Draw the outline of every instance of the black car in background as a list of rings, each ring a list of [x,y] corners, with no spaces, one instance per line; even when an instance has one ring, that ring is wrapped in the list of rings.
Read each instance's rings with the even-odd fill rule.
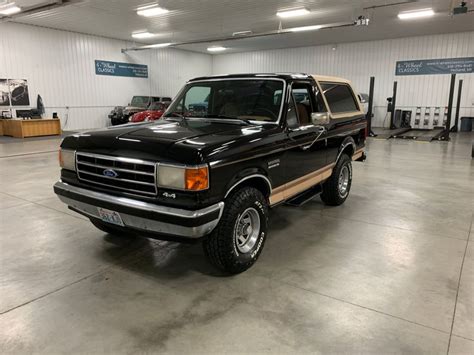
[[[159,239],[183,241],[202,241],[206,255],[215,266],[229,273],[239,273],[253,265],[259,256],[267,239],[269,210],[283,203],[300,206],[318,194],[326,205],[341,205],[348,197],[352,182],[352,162],[365,160],[364,148],[367,131],[366,118],[358,98],[349,81],[340,78],[294,74],[248,74],[199,78],[189,81],[159,121],[133,124],[69,136],[62,141],[60,153],[61,180],[54,185],[55,192],[69,208],[88,217],[97,228],[112,234],[137,234]]]
[[[121,124],[128,123],[131,116],[136,113],[147,110],[153,103],[158,102],[170,102],[172,101],[170,97],[146,96],[133,96],[131,102],[125,107],[121,106],[117,106],[110,112],[108,116],[111,121],[111,125],[113,126]]]

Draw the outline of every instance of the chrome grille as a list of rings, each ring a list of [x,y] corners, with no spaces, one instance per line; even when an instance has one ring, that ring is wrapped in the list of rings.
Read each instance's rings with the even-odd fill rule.
[[[116,190],[126,191],[131,193],[145,195],[156,195],[157,191],[155,179],[155,163],[136,159],[117,157],[86,153],[76,152],[76,165],[78,178],[82,181],[107,187]],[[105,175],[104,171],[108,171],[109,176]]]

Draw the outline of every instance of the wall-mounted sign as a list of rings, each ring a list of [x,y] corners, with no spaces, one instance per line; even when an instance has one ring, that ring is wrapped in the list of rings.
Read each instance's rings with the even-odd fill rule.
[[[95,60],[95,71],[96,75],[121,76],[125,77],[129,77],[148,78],[148,65],[125,63],[99,60]]]
[[[459,74],[474,73],[474,57],[466,57],[464,58],[434,59],[422,60],[397,61],[396,66],[396,76],[417,75],[449,74]]]

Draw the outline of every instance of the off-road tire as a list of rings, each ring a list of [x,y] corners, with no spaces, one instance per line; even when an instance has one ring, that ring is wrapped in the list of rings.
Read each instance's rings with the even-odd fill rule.
[[[214,266],[228,274],[238,274],[250,268],[256,261],[262,251],[266,238],[268,222],[268,208],[266,200],[262,193],[258,190],[252,187],[244,187],[232,193],[225,201],[224,210],[219,223],[212,233],[205,238],[203,242],[203,248],[206,255],[209,260]],[[250,209],[258,213],[260,225],[258,236],[252,248],[247,252],[242,252],[239,248],[236,241],[236,235],[239,221],[242,214]]]
[[[352,169],[351,158],[346,154],[342,154],[337,162],[335,167],[331,176],[323,185],[323,190],[320,196],[322,201],[327,205],[332,206],[338,206],[344,203],[349,195],[352,181]],[[339,187],[339,180],[342,170],[346,167],[348,170],[349,178],[345,193],[342,194]]]

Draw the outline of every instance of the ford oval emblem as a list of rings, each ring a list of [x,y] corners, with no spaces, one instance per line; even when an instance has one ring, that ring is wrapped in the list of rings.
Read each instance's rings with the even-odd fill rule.
[[[107,177],[116,178],[118,175],[119,174],[115,171],[111,169],[106,169],[104,170],[103,171],[103,175]]]

